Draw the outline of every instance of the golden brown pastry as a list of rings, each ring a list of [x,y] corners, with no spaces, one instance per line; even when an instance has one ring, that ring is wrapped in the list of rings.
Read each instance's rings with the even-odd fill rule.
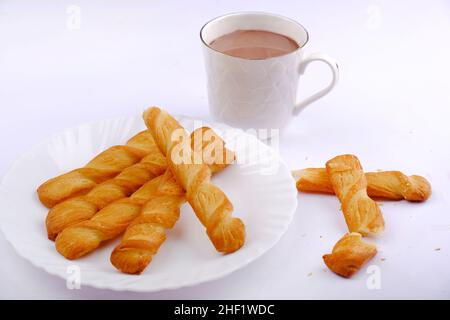
[[[329,160],[326,164],[327,172],[334,191],[341,203],[344,216],[350,232],[357,232],[363,235],[375,235],[381,233],[384,229],[384,220],[379,207],[377,203],[370,198],[367,193],[367,182],[363,170],[359,161],[355,155],[341,155]]]
[[[181,205],[185,202],[185,195],[184,191],[176,181],[171,171],[167,170],[161,183],[157,191],[144,206],[142,213],[133,221],[127,229],[120,243],[114,250],[111,255],[111,262],[116,268],[125,273],[136,274],[141,273],[151,261],[166,238],[166,229],[172,228],[178,219]],[[191,136],[193,142],[203,140],[203,143],[199,143],[202,153],[204,162],[208,163],[213,172],[221,170],[234,161],[235,155],[225,147],[223,140],[209,128],[199,128]],[[208,146],[213,146],[214,152],[211,153]]]
[[[365,173],[367,184],[367,192],[370,197],[380,198],[394,200],[423,201],[427,200],[431,193],[431,187],[428,181],[423,177],[417,175],[407,176],[399,171],[381,171],[379,172],[371,172]],[[325,168],[306,168],[308,169],[297,170],[292,172],[295,179],[298,191],[307,192],[317,192],[335,194]]]
[[[218,252],[231,253],[241,248],[245,240],[245,226],[240,219],[232,216],[233,206],[222,190],[210,182],[211,171],[208,166],[195,160],[202,157],[192,150],[189,136],[183,127],[171,116],[157,107],[151,107],[144,112],[144,119],[161,151],[166,155],[169,167],[177,180],[186,192],[186,197],[200,221],[206,228],[209,237]]]
[[[345,235],[335,244],[331,254],[327,254],[323,256],[323,259],[328,268],[337,274],[343,277],[348,278],[357,272],[364,264],[375,256],[377,252],[376,245],[366,243],[361,240],[361,234],[352,232]]]
[[[147,130],[139,133],[133,137],[124,145],[114,146],[109,148],[98,155],[88,163],[85,167],[77,169],[49,180],[42,184],[37,190],[40,201],[47,207],[50,208],[60,202],[72,197],[85,194],[98,184],[114,177],[126,168],[138,162],[145,156],[154,151],[155,143],[151,134]]]
[[[148,182],[128,198],[121,199],[114,202],[105,207],[88,220],[83,221],[64,229],[57,237],[55,243],[57,251],[69,259],[76,259],[96,249],[102,242],[116,237],[122,233],[134,219],[140,215],[143,207],[148,201],[159,201],[160,205],[167,204],[168,200],[162,196],[168,196],[175,195],[181,205],[184,195],[183,189],[177,184],[170,183],[171,172],[167,172],[164,176],[159,176]],[[161,190],[159,195],[156,190]],[[165,205],[162,207],[164,211]],[[176,217],[175,221],[179,218]]]
[[[399,199],[403,198],[409,201],[416,201],[418,202],[427,200],[431,194],[431,185],[424,177],[416,175],[407,176],[399,171],[385,171],[383,172],[370,172],[365,174],[368,182],[368,186],[367,188],[368,194],[374,197],[390,199]]]
[[[89,219],[101,209],[112,202],[129,196],[145,183],[157,176],[162,174],[167,168],[165,158],[160,151],[156,144],[153,144],[153,148],[151,153],[141,160],[141,162],[125,169],[119,175],[112,179],[97,185],[90,192],[83,196],[72,198],[58,204],[50,210],[47,216],[46,222],[48,237],[50,240],[54,240],[59,232],[69,226]],[[201,128],[194,131],[191,136],[191,140],[199,142],[203,141],[202,146],[209,151],[211,146],[217,147],[218,152],[211,156],[210,152],[205,152],[207,161],[211,163],[213,171],[218,171],[224,168],[227,164],[223,162],[222,158],[214,156],[222,152],[226,155],[229,164],[234,158],[234,153],[225,148],[222,140],[210,128]],[[204,143],[210,139],[211,143]]]
[[[185,193],[181,186],[177,183],[170,170],[167,170],[163,177],[159,187],[149,199],[143,207],[141,214],[135,219],[131,223],[126,230],[119,245],[113,250],[110,260],[115,267],[122,272],[132,274],[140,274],[149,264],[161,245],[166,239],[166,229],[171,229],[178,220],[180,213],[180,208],[185,201]]]
[[[306,169],[296,170],[292,171],[292,175],[296,182],[296,187],[299,192],[314,192],[334,194],[334,191],[330,181],[327,173],[326,168],[308,168]]]
[[[68,227],[61,231],[56,238],[55,243],[56,248],[59,253],[68,259],[76,259],[94,250],[104,241],[114,238],[122,233],[133,220],[141,213],[142,207],[145,203],[157,189],[162,180],[162,176],[158,176],[145,184],[130,197],[118,200],[110,204],[99,211],[95,215],[89,219]]]
[[[155,144],[152,153],[143,158],[139,163],[126,168],[118,175],[114,178],[97,185],[85,195],[69,199],[58,204],[51,209],[48,214],[46,220],[47,233],[50,240],[54,240],[58,234],[60,232],[67,227],[89,219],[101,209],[107,205],[115,201],[129,196],[147,182],[157,176],[163,174],[167,167],[165,158]]]

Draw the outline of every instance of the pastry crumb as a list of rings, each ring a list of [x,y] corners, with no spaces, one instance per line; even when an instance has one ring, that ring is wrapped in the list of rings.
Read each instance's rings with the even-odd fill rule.
[[[381,258],[380,261],[386,261],[386,258]]]
[[[442,248],[436,248],[433,250],[438,251],[442,250],[440,249]]]
[[[313,273],[311,271],[308,275],[308,277],[311,277]]]

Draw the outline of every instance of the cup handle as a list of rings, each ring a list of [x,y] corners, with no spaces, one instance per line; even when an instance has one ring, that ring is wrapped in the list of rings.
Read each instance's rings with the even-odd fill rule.
[[[332,79],[330,83],[323,89],[315,93],[309,97],[299,102],[294,106],[293,113],[294,115],[298,115],[304,108],[313,102],[319,99],[331,91],[336,85],[338,81],[339,77],[339,70],[337,62],[332,58],[324,54],[318,53],[313,53],[308,56],[302,60],[299,66],[299,75],[303,75],[306,68],[310,62],[317,61],[321,61],[327,64],[330,68],[332,72]]]

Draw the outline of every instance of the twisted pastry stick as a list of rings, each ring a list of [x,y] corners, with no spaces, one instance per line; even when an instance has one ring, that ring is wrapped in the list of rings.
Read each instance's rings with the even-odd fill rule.
[[[201,158],[196,151],[192,150],[186,130],[170,115],[156,107],[151,107],[144,112],[144,119],[160,149],[167,156],[168,165],[177,180],[186,192],[186,197],[200,221],[206,228],[209,237],[218,252],[231,253],[241,248],[245,240],[245,226],[239,218],[232,217],[233,206],[222,190],[210,182],[211,170],[206,164],[196,162],[196,159]]]
[[[366,243],[361,240],[361,234],[357,233],[348,233],[341,238],[335,245],[331,254],[327,254],[323,256],[323,259],[328,268],[337,274],[343,277],[348,278],[358,271],[364,264],[375,256],[377,252],[376,245]]]
[[[416,201],[418,202],[427,200],[431,193],[431,187],[428,181],[423,177],[417,175],[407,176],[399,171],[382,171],[380,172],[371,172],[365,173],[367,184],[367,192],[370,197],[381,198],[392,200],[400,200],[404,199],[410,201]],[[292,172],[295,179],[298,191],[309,192],[317,192],[334,194],[334,191],[325,168],[306,168],[308,169],[297,170]]]
[[[55,243],[57,251],[69,259],[76,259],[94,250],[104,241],[114,238],[122,233],[135,218],[140,215],[143,206],[154,198],[157,190],[160,190],[161,195],[168,196],[176,195],[178,200],[177,205],[181,205],[184,193],[182,188],[177,184],[169,183],[171,174],[170,171],[163,176],[159,176],[148,182],[132,195],[131,197],[118,200],[105,207],[91,218],[64,229],[57,237]],[[152,201],[164,201],[167,205],[169,199],[160,196]],[[174,222],[179,218],[175,217]]]
[[[345,219],[348,227],[351,232],[357,232],[363,235],[377,234],[383,231],[384,227],[384,221],[380,210],[378,204],[369,197],[366,190],[367,186],[367,182],[360,163],[356,156],[352,155],[341,155],[329,160],[326,164],[327,172],[334,191],[341,203]]]
[[[142,131],[133,137],[124,145],[114,146],[109,148],[98,155],[88,163],[85,167],[74,170],[51,179],[42,184],[37,191],[40,200],[46,207],[51,208],[62,201],[72,197],[81,195],[86,193],[97,185],[97,184],[112,178],[128,167],[138,162],[145,156],[154,150],[155,143],[151,134],[147,131]]]
[[[166,239],[166,229],[172,229],[179,217],[181,205],[185,203],[185,193],[181,186],[177,183],[170,170],[167,170],[163,177],[159,188],[144,206],[141,213],[128,227],[125,232],[119,245],[116,246],[111,255],[110,261],[116,268],[125,273],[134,274],[140,274],[149,264],[161,245]]]
[[[110,259],[112,264],[119,270],[125,273],[134,274],[139,274],[146,268],[166,238],[166,229],[171,229],[179,218],[180,210],[181,205],[185,202],[184,191],[176,181],[171,171],[167,170],[163,179],[155,195],[146,203],[140,216],[133,221],[127,229],[120,243],[113,251]],[[235,156],[234,153],[225,148],[223,140],[218,136],[210,128],[199,128],[193,134],[192,145],[197,144],[192,148],[198,150],[203,150],[203,159],[205,163],[210,163],[209,166],[213,172],[221,170],[234,161]],[[213,147],[215,152],[208,154],[209,149],[208,144]]]
[[[59,233],[67,227],[82,221],[89,219],[101,209],[107,205],[115,201],[129,196],[140,187],[155,177],[163,174],[167,167],[165,158],[161,153],[155,144],[151,153],[142,159],[141,162],[124,169],[119,175],[112,179],[97,185],[90,191],[86,195],[69,199],[58,204],[51,209],[48,214],[46,220],[47,233],[50,240],[54,240]]]

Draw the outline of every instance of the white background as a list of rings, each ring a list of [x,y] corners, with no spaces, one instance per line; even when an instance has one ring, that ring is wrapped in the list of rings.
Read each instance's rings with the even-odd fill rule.
[[[122,293],[84,287],[80,290],[68,290],[64,281],[35,268],[17,254],[0,234],[0,298],[143,298],[147,299],[170,298],[253,298],[450,298],[450,44],[450,1],[443,1],[396,1],[201,1],[10,1],[0,0],[0,135],[1,139],[0,176],[4,174],[19,155],[49,135],[84,122],[138,114],[148,105],[159,105],[172,113],[208,118],[205,78],[198,32],[203,23],[215,16],[234,11],[257,10],[283,14],[301,22],[309,31],[311,38],[305,53],[320,51],[333,56],[340,64],[341,82],[331,94],[308,108],[289,127],[281,142],[281,154],[292,169],[322,165],[336,154],[351,153],[357,154],[366,170],[398,169],[410,174],[423,174],[433,183],[433,195],[427,203],[382,202],[386,223],[386,231],[376,242],[380,252],[370,264],[378,266],[381,273],[381,290],[369,290],[366,283],[369,276],[364,269],[351,280],[342,279],[327,271],[321,258],[346,231],[337,200],[331,196],[300,194],[296,216],[288,232],[272,250],[247,267],[221,280],[189,288],[150,294]],[[302,79],[300,97],[327,83],[328,70],[320,65],[311,65]],[[73,3],[81,8],[81,28],[75,31],[67,27],[67,9]]]

